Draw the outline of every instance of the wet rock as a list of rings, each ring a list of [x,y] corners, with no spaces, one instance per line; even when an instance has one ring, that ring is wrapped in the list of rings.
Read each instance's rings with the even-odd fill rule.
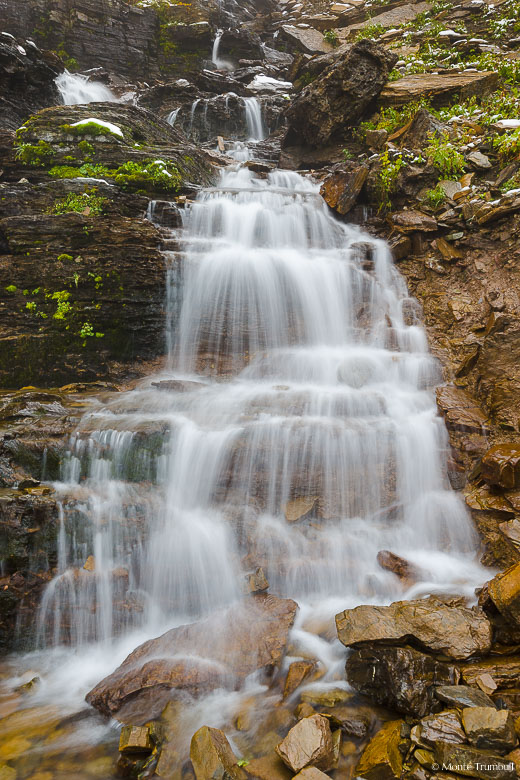
[[[413,232],[431,232],[437,230],[437,223],[435,219],[421,212],[412,209],[393,213],[390,218],[392,225],[400,232],[406,234]]]
[[[511,750],[517,745],[517,738],[512,714],[506,710],[498,710],[494,707],[470,707],[462,710],[462,723],[470,743],[476,747],[494,751],[503,755]]]
[[[104,713],[115,715],[121,720],[138,724],[158,716],[167,701],[176,693],[183,691],[198,695],[220,687],[235,687],[251,673],[258,670],[269,676],[280,663],[284,654],[289,630],[293,623],[297,606],[292,600],[256,594],[224,612],[216,613],[207,619],[193,624],[172,629],[160,637],[146,642],[131,653],[121,666],[87,694],[87,701]]]
[[[385,143],[388,137],[388,131],[381,129],[371,129],[366,131],[365,140],[368,146],[376,150],[381,149]]]
[[[435,747],[435,760],[443,766],[443,770],[483,780],[513,780],[516,776],[515,764],[499,756],[468,745],[455,745],[438,741]]]
[[[512,566],[505,571],[498,574],[489,582],[487,587],[489,596],[499,611],[503,614],[505,618],[515,623],[520,623],[520,563]]]
[[[481,433],[487,431],[489,422],[487,418],[478,404],[472,396],[464,390],[449,385],[442,387],[436,389],[437,403],[445,418],[448,428],[454,430],[471,433]]]
[[[488,652],[491,646],[491,626],[486,616],[480,611],[457,606],[449,606],[434,599],[430,598],[423,600],[396,602],[388,607],[362,606],[335,615],[339,640],[348,647],[358,647],[370,643],[415,642],[421,647],[457,659],[467,658],[475,654]]]
[[[467,160],[476,168],[482,170],[488,170],[492,168],[492,164],[487,156],[482,153],[478,151],[474,151],[467,155]]]
[[[316,496],[305,496],[291,500],[287,503],[284,509],[285,520],[289,523],[294,523],[310,516],[317,503],[318,499]]]
[[[293,777],[293,780],[326,780],[329,776],[324,773],[320,770],[315,767],[307,767]]]
[[[32,114],[43,108],[58,104],[60,100],[55,81],[56,76],[65,69],[59,58],[53,53],[40,51],[35,44],[24,40],[17,41],[3,36],[0,42],[0,125],[4,128],[17,129]]]
[[[482,465],[481,469],[483,478],[491,485],[495,485],[507,489],[511,489],[520,488],[520,444],[503,443],[493,446],[487,451],[482,460]]]
[[[150,753],[154,747],[150,735],[150,731],[148,726],[133,726],[129,725],[123,727],[120,734],[119,748],[119,752],[125,754],[133,754]]]
[[[225,735],[221,730],[204,726],[194,734],[191,742],[190,757],[197,780],[223,780],[227,778],[231,780],[245,780],[247,776],[245,770],[237,765],[237,759],[233,752]]]
[[[405,559],[387,550],[378,551],[377,557],[377,561],[380,567],[395,574],[403,583],[407,587],[424,578],[424,573],[417,567]]]
[[[343,57],[327,68],[309,85],[297,97],[287,111],[287,118],[290,126],[285,145],[301,141],[314,147],[325,143],[335,136],[341,136],[347,128],[356,123],[382,88],[396,59],[392,53],[368,40],[363,40],[353,45]]]
[[[370,780],[391,780],[401,777],[403,766],[403,759],[399,749],[401,738],[401,729],[403,721],[398,720],[386,723],[367,745],[355,769],[355,775]]]
[[[292,663],[289,667],[284,687],[283,697],[284,699],[288,697],[307,679],[311,676],[316,669],[316,664],[314,661],[306,660],[300,660]]]
[[[161,391],[181,393],[195,391],[208,386],[203,383],[199,382],[184,380],[162,380],[158,382],[152,382],[152,386]]]
[[[246,587],[249,593],[257,593],[267,591],[269,587],[269,584],[261,567],[258,567],[255,571],[246,575]]]
[[[451,706],[462,709],[473,707],[494,707],[493,702],[489,696],[480,690],[464,685],[442,685],[436,689],[435,694],[439,700]]]
[[[420,721],[420,741],[425,743],[430,746],[434,746],[437,741],[442,741],[456,744],[460,744],[466,742],[466,735],[462,727],[460,716],[456,710],[448,710],[439,714],[427,716]]]
[[[287,766],[296,773],[309,765],[313,765],[319,768],[326,769],[332,765],[333,759],[333,747],[332,736],[328,720],[321,715],[317,714],[302,719],[291,729],[286,737],[276,748],[276,752]]]
[[[476,72],[474,73],[455,73],[435,74],[427,73],[410,75],[392,82],[388,82],[382,91],[379,100],[379,105],[383,107],[402,105],[413,101],[417,101],[422,97],[428,97],[434,106],[448,105],[455,95],[462,101],[474,96],[483,96],[492,92],[496,89],[498,75],[494,72]]]
[[[410,714],[421,717],[441,709],[436,693],[436,687],[446,685],[451,686],[459,680],[459,673],[456,667],[438,661],[427,655],[408,647],[375,647],[358,649],[351,653],[346,663],[346,677],[354,689],[367,696],[376,703],[406,714]]]
[[[368,166],[363,165],[358,166],[354,166],[350,171],[338,170],[330,174],[324,181],[320,189],[320,193],[329,207],[343,215],[349,212],[355,204],[366,180],[369,172]]]
[[[292,780],[294,775],[274,752],[272,754],[258,758],[250,760],[246,768],[248,780]]]

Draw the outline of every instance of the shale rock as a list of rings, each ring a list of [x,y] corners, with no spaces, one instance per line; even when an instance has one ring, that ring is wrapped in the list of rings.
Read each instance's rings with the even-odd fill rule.
[[[326,780],[329,776],[324,773],[320,770],[315,767],[307,767],[300,772],[294,776],[293,780]]]
[[[399,744],[401,740],[401,729],[403,721],[398,720],[386,723],[370,742],[365,749],[355,770],[355,775],[369,780],[392,780],[401,776],[403,765],[403,759],[399,749]]]
[[[439,700],[451,706],[462,709],[473,707],[493,707],[494,705],[490,697],[482,691],[475,688],[463,685],[442,685],[437,688],[435,693]]]
[[[421,97],[428,98],[434,106],[448,105],[456,94],[461,101],[474,96],[483,96],[490,93],[496,89],[498,77],[495,72],[477,72],[475,73],[457,73],[435,74],[427,73],[411,75],[386,84],[380,95],[379,103],[380,107],[396,106],[419,100]]]
[[[190,757],[197,780],[217,780],[225,778],[232,780],[244,780],[247,776],[245,770],[238,766],[236,758],[224,733],[218,729],[203,726],[194,735],[191,741]]]
[[[488,652],[491,645],[491,626],[485,615],[478,610],[444,604],[434,599],[430,598],[423,600],[396,602],[388,607],[362,606],[337,614],[336,619],[339,640],[348,647],[357,647],[375,643],[390,643],[412,642],[423,648],[446,655],[454,659],[465,659],[475,654]]]
[[[365,182],[367,178],[369,170],[367,166],[361,165],[352,167],[349,171],[339,169],[330,174],[324,181],[321,187],[320,192],[328,206],[343,215],[349,212],[355,204]]]
[[[32,114],[43,108],[61,103],[55,79],[65,68],[57,56],[49,52],[41,52],[33,42],[23,40],[19,42],[3,35],[0,39],[0,127],[16,130]]]
[[[482,780],[513,780],[516,776],[515,764],[500,756],[466,745],[455,745],[439,741],[435,747],[435,760],[442,765],[444,771],[452,772]]]
[[[346,663],[346,675],[349,682],[358,692],[367,696],[375,702],[400,712],[418,717],[440,710],[441,706],[435,694],[436,686],[455,684],[459,678],[459,673],[456,667],[438,661],[427,655],[408,647],[373,647],[358,649],[351,653]]]
[[[396,59],[392,53],[368,40],[362,40],[351,47],[342,58],[323,71],[314,82],[307,86],[293,102],[287,112],[290,128],[285,145],[299,141],[315,147],[326,143],[334,137],[342,134],[346,128],[350,127],[358,121],[381,90]]]
[[[520,563],[519,563],[498,574],[487,585],[489,596],[499,611],[509,620],[515,624],[520,623]]]
[[[506,710],[498,710],[494,707],[472,707],[462,710],[462,723],[470,743],[476,747],[493,751],[503,754],[511,751],[517,744],[517,738],[512,714]]]
[[[268,676],[280,664],[285,650],[289,630],[293,623],[297,606],[292,600],[270,596],[256,595],[223,612],[216,613],[204,621],[172,629],[158,638],[146,642],[131,653],[119,668],[87,694],[87,701],[104,713],[114,715],[123,721],[128,720],[138,725],[158,715],[168,700],[183,690],[195,695],[207,692],[219,687],[235,687],[254,671],[262,671]]]
[[[455,710],[448,710],[437,714],[428,716],[422,719],[419,724],[420,732],[420,742],[433,747],[437,741],[442,741],[457,744],[461,744],[466,742],[466,735],[462,727],[459,713]]]
[[[330,767],[333,759],[333,747],[332,736],[328,720],[321,715],[318,714],[303,718],[289,731],[287,736],[276,748],[276,752],[288,767],[296,773],[311,764],[323,769]]]
[[[495,485],[507,489],[513,489],[520,488],[520,444],[503,443],[491,447],[482,459],[482,477],[490,484]]]

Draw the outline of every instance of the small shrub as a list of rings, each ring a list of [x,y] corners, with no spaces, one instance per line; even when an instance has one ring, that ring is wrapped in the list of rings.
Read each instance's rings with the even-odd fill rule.
[[[50,145],[50,144],[40,139],[37,144],[21,144],[16,147],[16,158],[22,162],[23,164],[35,167],[44,167],[55,154],[55,152]]]
[[[51,209],[50,213],[58,215],[75,212],[80,213],[88,212],[89,215],[95,216],[103,213],[107,199],[96,194],[96,189],[94,188],[81,194],[75,193],[69,193],[64,199],[57,201]]]
[[[430,206],[431,208],[436,209],[446,200],[446,194],[440,185],[438,184],[435,188],[431,189],[426,192],[424,200],[426,204]]]
[[[499,157],[505,160],[520,156],[520,127],[512,132],[506,133],[494,139],[493,146],[498,153]]]
[[[442,178],[451,179],[458,179],[465,169],[465,161],[463,156],[455,148],[447,135],[435,136],[430,138],[426,147],[425,152],[429,161],[438,171]]]
[[[339,37],[336,31],[331,28],[323,33],[323,36],[326,41],[334,47],[337,47],[339,44]]]
[[[386,209],[391,207],[391,195],[394,190],[401,169],[407,165],[401,154],[391,159],[388,150],[380,154],[380,168],[378,176],[378,186],[380,197],[380,209]]]

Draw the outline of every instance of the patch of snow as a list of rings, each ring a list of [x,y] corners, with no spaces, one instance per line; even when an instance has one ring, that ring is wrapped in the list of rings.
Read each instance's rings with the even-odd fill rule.
[[[112,123],[108,122],[95,118],[88,118],[72,124],[71,127],[76,127],[92,123],[105,128],[115,135],[119,136],[124,139],[124,135],[120,127]]]

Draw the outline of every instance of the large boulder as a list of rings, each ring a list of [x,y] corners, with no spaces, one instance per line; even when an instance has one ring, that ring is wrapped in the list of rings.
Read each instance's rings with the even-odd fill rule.
[[[499,611],[507,619],[515,623],[520,623],[520,562],[509,568],[505,571],[498,574],[488,583],[487,588],[489,596]]]
[[[498,710],[494,707],[470,707],[462,711],[462,723],[470,743],[476,747],[495,751],[502,754],[510,752],[517,744],[513,715],[508,710]]]
[[[295,773],[310,765],[325,769],[329,768],[333,762],[333,744],[331,731],[328,719],[320,714],[315,714],[308,717],[302,718],[289,732],[285,738],[276,748],[277,753],[285,764]]]
[[[380,94],[379,105],[383,107],[403,105],[426,97],[436,106],[448,105],[457,96],[462,101],[477,95],[481,97],[492,92],[496,89],[499,75],[495,72],[464,72],[462,73],[450,73],[436,74],[426,73],[409,75],[395,81],[391,81],[386,84]]]
[[[339,640],[348,647],[361,647],[370,644],[396,644],[408,642],[455,659],[465,659],[476,654],[486,654],[491,646],[491,625],[484,613],[476,609],[447,605],[434,598],[420,600],[396,602],[386,607],[366,605],[347,610],[335,616]]]
[[[388,707],[405,714],[409,714],[419,717],[441,709],[440,703],[435,694],[436,686],[449,686],[455,684],[459,678],[458,670],[453,666],[438,661],[427,655],[408,647],[374,647],[357,649],[347,658],[346,669],[347,679],[354,689],[367,696],[377,703]]]
[[[262,671],[267,677],[279,666],[285,651],[289,631],[293,623],[297,608],[295,601],[267,595],[258,595],[247,598],[223,612],[218,612],[199,622],[174,628],[157,638],[146,642],[131,653],[116,671],[103,680],[87,694],[86,700],[102,712],[137,725],[158,716],[168,700],[185,691],[195,696],[222,687],[234,688],[255,671]]]
[[[58,90],[55,83],[56,76],[62,72],[64,67],[58,57],[50,52],[42,52],[30,41],[19,42],[3,33],[0,37],[0,126],[16,130],[32,114],[43,108],[58,104],[60,100]]]
[[[396,55],[368,40],[362,40],[352,46],[341,59],[337,59],[310,84],[301,93],[293,102],[287,112],[289,131],[286,138],[285,144],[303,143],[315,147],[342,135],[344,131],[358,121],[381,91],[396,60]]]

